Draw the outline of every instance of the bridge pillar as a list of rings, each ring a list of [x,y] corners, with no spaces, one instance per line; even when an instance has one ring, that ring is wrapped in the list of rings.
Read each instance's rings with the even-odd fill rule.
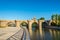
[[[20,21],[15,20],[16,27],[20,27]]]
[[[50,19],[49,26],[51,26],[52,19],[51,21]]]
[[[30,22],[29,20],[28,24],[29,30],[32,30],[31,20]]]
[[[29,19],[28,24],[28,28],[31,36],[32,34],[32,23]]]
[[[40,19],[39,21],[39,28],[41,31],[42,27],[42,23]]]
[[[39,20],[39,29],[42,30],[42,22],[44,22],[44,20]]]

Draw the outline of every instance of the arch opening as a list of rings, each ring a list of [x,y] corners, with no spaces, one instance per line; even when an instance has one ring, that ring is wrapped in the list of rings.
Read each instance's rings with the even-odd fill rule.
[[[37,23],[35,22],[33,22],[32,25],[32,30],[34,31],[39,28]]]
[[[28,24],[25,22],[23,22],[20,24],[22,27],[26,27],[28,30]]]
[[[44,28],[50,25],[47,24],[49,23],[44,22],[42,22],[42,28]]]
[[[16,24],[12,22],[9,22],[7,23],[8,27],[16,27]]]

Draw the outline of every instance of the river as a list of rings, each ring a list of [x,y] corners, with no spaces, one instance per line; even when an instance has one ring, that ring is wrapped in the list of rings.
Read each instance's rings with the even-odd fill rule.
[[[47,29],[43,28],[42,30],[38,30],[38,29],[35,30],[31,30],[29,31],[31,40],[60,40],[60,31],[58,30]]]

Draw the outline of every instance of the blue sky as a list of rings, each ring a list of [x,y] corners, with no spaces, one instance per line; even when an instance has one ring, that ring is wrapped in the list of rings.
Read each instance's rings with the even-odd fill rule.
[[[50,19],[52,14],[57,14],[55,13],[60,14],[60,0],[0,0],[0,19],[4,19],[9,20],[7,19],[12,20],[27,20],[31,19],[35,16],[37,19],[41,17],[45,17],[46,20]]]

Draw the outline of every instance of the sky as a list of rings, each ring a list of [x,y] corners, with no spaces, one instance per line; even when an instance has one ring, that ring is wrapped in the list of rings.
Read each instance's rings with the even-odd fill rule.
[[[1,19],[5,20],[3,19],[10,20],[30,20],[34,17],[36,17],[38,19],[42,17],[43,17],[47,20],[51,19],[51,15],[54,14],[60,14],[60,0],[0,0],[0,21]]]

